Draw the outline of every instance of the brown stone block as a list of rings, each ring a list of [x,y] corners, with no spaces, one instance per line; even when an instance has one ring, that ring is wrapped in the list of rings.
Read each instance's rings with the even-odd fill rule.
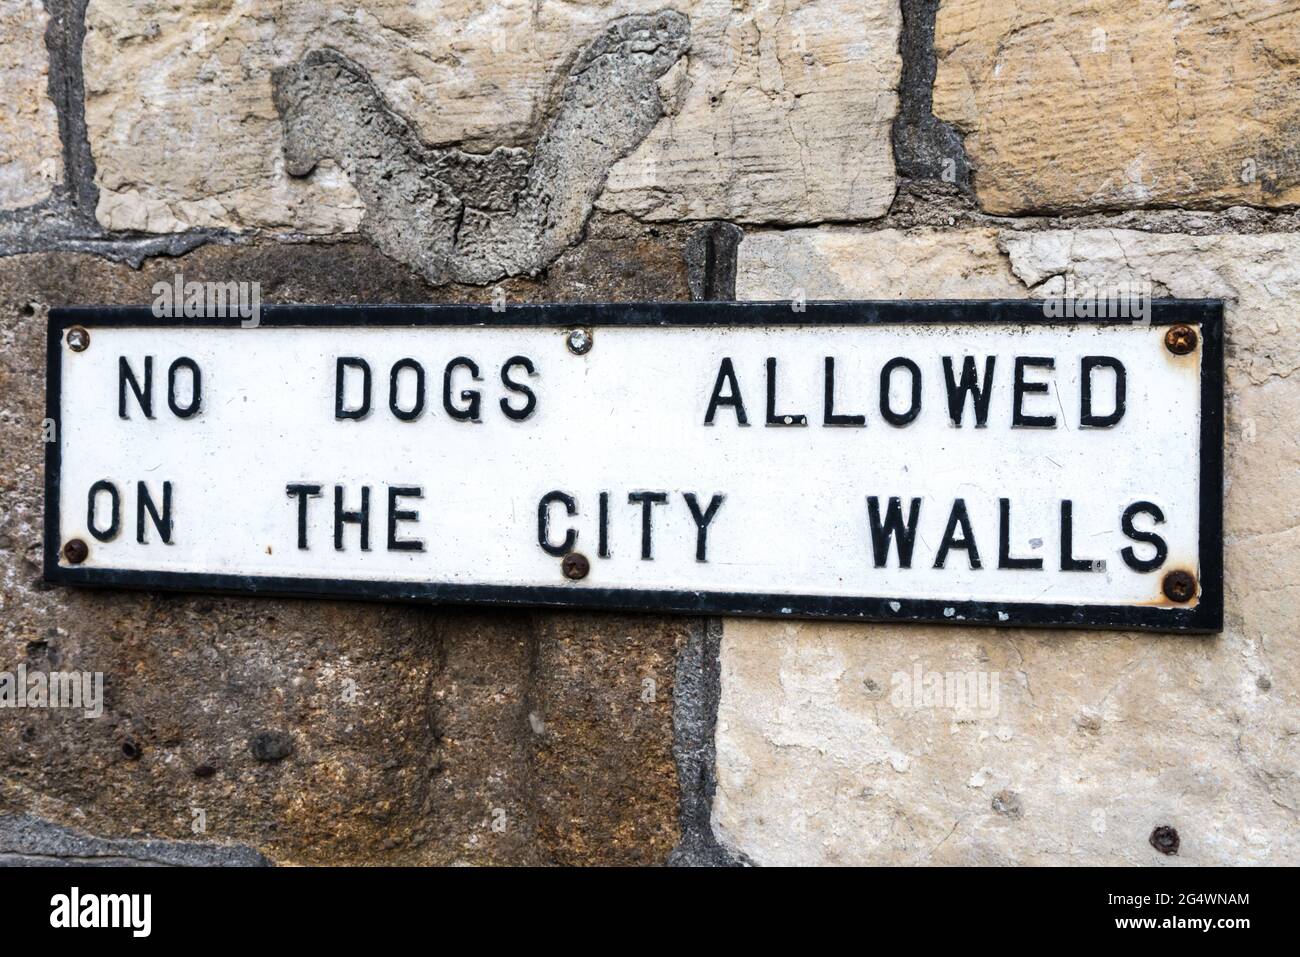
[[[662,863],[678,841],[678,787],[673,755],[672,690],[676,654],[690,623],[679,619],[89,590],[47,586],[41,576],[45,316],[50,306],[67,303],[149,303],[152,284],[182,271],[187,280],[259,281],[265,302],[423,301],[491,298],[491,289],[429,289],[422,280],[358,242],[335,245],[208,246],[180,259],[153,259],[139,271],[80,254],[39,254],[0,260],[0,496],[0,669],[102,671],[105,708],[100,718],[50,709],[0,710],[0,813],[29,813],[98,837],[148,837],[250,846],[279,863],[453,864]],[[509,300],[687,297],[679,234],[606,220],[540,279],[505,283]],[[195,833],[196,808],[206,827]]]

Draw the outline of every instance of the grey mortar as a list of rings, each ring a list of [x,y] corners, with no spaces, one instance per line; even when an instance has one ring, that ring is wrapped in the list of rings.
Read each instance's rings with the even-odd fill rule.
[[[943,180],[946,161],[952,163],[952,176],[948,181],[967,194],[971,192],[971,169],[961,135],[951,126],[933,116],[933,86],[937,68],[934,40],[935,21],[939,0],[901,0],[902,26],[899,44],[902,66],[899,93],[899,109],[893,124],[892,135],[896,169],[899,176],[917,180]]]
[[[333,49],[319,49],[273,74],[273,98],[284,124],[286,168],[291,175],[306,176],[324,159],[333,159],[346,173],[367,206],[361,228],[384,253],[419,270],[431,282],[487,283],[510,275],[535,275],[579,239],[612,165],[635,149],[665,113],[657,82],[685,53],[689,44],[689,18],[672,10],[616,19],[576,57],[532,151],[504,145],[484,154],[432,147],[423,142],[408,121],[392,110],[363,67]]]
[[[271,866],[269,860],[248,846],[147,839],[106,839],[82,834],[29,815],[2,815],[0,819],[0,866]]]
[[[719,221],[707,223],[692,232],[684,245],[683,253],[687,267],[688,283],[692,299],[696,301],[735,301],[736,272],[738,248],[744,232],[733,224]]]
[[[674,752],[679,777],[681,841],[668,858],[669,866],[743,866],[751,862],[734,855],[717,842],[711,823],[712,806],[716,788],[716,759],[715,736],[720,690],[720,647],[722,631],[722,619],[711,618],[694,621],[687,643],[678,654],[673,698]]]

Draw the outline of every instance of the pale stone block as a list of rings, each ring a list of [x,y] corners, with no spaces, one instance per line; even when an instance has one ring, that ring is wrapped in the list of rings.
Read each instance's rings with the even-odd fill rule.
[[[895,233],[842,230],[797,230],[749,235],[741,245],[736,291],[744,299],[778,298],[801,282],[809,299],[1027,295],[1067,276],[1074,282],[1150,281],[1155,294],[1227,300],[1226,627],[1218,637],[727,620],[722,647],[722,687],[717,729],[718,787],[712,822],[722,843],[759,863],[1297,864],[1300,844],[1293,820],[1300,807],[1300,639],[1294,604],[1300,597],[1300,388],[1293,373],[1300,365],[1294,342],[1300,334],[1300,237],[1290,234],[1191,236],[1124,231]],[[983,707],[959,711],[913,693],[945,675],[973,675],[990,685]],[[1179,856],[1163,857],[1147,841],[1160,824],[1179,829]]]

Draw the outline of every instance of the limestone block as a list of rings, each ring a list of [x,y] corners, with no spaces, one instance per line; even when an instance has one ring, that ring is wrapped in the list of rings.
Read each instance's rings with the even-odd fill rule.
[[[1300,7],[1271,0],[1213,0],[1192,4],[1144,0],[1102,0],[1085,4],[1046,0],[1017,3],[945,0],[937,14],[935,40],[938,68],[934,91],[934,113],[963,131],[981,206],[993,213],[1167,205],[1214,207],[1245,203],[1278,207],[1300,203],[1300,156],[1295,141],[1300,122]]]
[[[759,863],[1296,864],[1300,854],[1294,819],[1300,804],[1300,687],[1300,636],[1293,608],[1300,595],[1300,436],[1296,305],[1300,302],[1300,238],[1290,234],[1186,236],[1111,230],[883,234],[845,230],[796,230],[747,236],[741,247],[737,286],[741,298],[781,298],[789,285],[802,284],[809,298],[1040,295],[1065,282],[1149,281],[1156,295],[1223,297],[1227,302],[1226,627],[1219,636],[729,621],[724,626],[714,829],[723,844]],[[985,682],[986,699],[962,710],[917,694],[929,681],[972,675]],[[1162,856],[1147,839],[1162,824],[1177,828],[1182,844],[1176,857]]]
[[[356,230],[366,204],[336,163],[324,162],[303,179],[291,175],[283,154],[281,120],[272,98],[272,72],[326,47],[362,67],[395,115],[403,117],[426,146],[483,155],[498,147],[531,148],[551,119],[579,52],[620,16],[658,12],[663,0],[619,0],[603,4],[533,4],[453,0],[415,6],[394,0],[292,0],[271,6],[216,0],[91,0],[84,53],[87,121],[101,191],[98,218],[106,228],[169,232],[200,226],[330,233]],[[880,215],[889,207],[894,187],[889,125],[895,112],[900,16],[895,2],[818,0],[791,11],[773,0],[739,4],[726,0],[694,0],[673,7],[690,19],[690,53],[658,83],[667,114],[637,147],[613,164],[597,206],[650,219],[722,218],[753,222],[810,222]]]
[[[61,146],[56,112],[48,93],[49,60],[44,35],[49,18],[40,0],[0,0],[0,106],[0,211],[34,205],[48,196],[62,174]]]

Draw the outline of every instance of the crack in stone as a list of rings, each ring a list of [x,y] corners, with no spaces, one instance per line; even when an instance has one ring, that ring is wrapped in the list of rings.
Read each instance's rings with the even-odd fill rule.
[[[318,49],[273,74],[273,98],[284,125],[285,168],[293,176],[307,176],[326,158],[340,165],[367,206],[361,229],[384,253],[419,270],[430,282],[486,283],[509,276],[538,273],[579,240],[611,167],[642,142],[666,112],[657,81],[686,53],[689,45],[689,19],[673,10],[618,18],[578,55],[533,150],[501,146],[485,154],[425,145],[410,123],[391,108],[363,67],[333,49]]]

